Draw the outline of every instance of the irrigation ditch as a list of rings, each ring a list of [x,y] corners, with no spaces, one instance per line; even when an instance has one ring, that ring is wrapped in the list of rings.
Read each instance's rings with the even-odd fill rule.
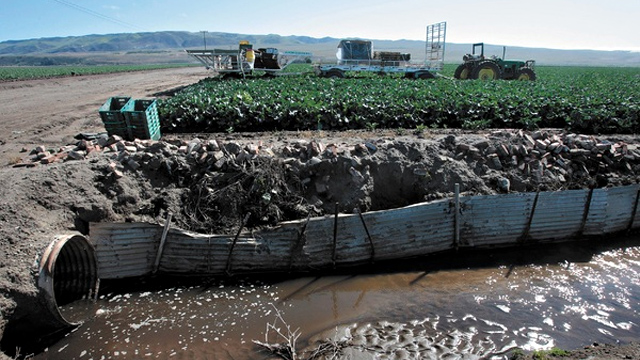
[[[217,276],[261,272],[312,272],[470,248],[486,248],[570,240],[631,231],[640,226],[638,208],[640,157],[636,136],[587,136],[550,129],[531,132],[504,130],[493,132],[428,132],[401,134],[389,131],[329,133],[325,132],[175,136],[158,141],[129,141],[97,134],[83,135],[76,143],[56,149],[35,147],[26,151],[23,160],[11,168],[2,169],[3,185],[0,215],[6,224],[1,235],[14,245],[8,252],[3,281],[7,289],[4,293],[2,350],[11,356],[32,342],[46,342],[50,334],[75,326],[61,315],[57,306],[97,294],[101,280],[148,276],[155,273]]]

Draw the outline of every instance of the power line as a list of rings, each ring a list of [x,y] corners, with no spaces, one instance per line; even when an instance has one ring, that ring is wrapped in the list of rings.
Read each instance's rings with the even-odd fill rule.
[[[146,30],[134,24],[129,23],[107,16],[82,6],[71,2],[66,0],[52,0],[58,3],[69,7],[75,9],[84,13],[113,23],[119,25],[138,30]]]

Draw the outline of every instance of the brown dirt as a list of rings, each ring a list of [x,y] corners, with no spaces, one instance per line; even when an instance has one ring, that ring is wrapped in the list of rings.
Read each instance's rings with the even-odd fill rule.
[[[71,142],[73,136],[81,132],[105,131],[96,110],[111,96],[129,96],[137,98],[153,97],[160,93],[194,83],[208,75],[206,69],[199,67],[183,68],[113,74],[94,75],[8,82],[0,82],[0,113],[2,128],[0,135],[0,165],[20,157],[19,151],[24,147],[32,148],[36,145],[57,146]]]
[[[202,68],[182,68],[129,73],[0,83],[0,185],[0,311],[0,337],[4,334],[5,326],[17,323],[33,312],[38,292],[32,267],[35,259],[56,234],[71,231],[87,232],[87,223],[98,221],[153,221],[166,210],[174,212],[177,225],[198,229],[202,222],[194,221],[193,215],[210,209],[195,209],[191,215],[183,209],[195,200],[194,194],[212,187],[235,186],[246,188],[221,199],[246,199],[232,205],[239,207],[253,205],[252,214],[262,212],[254,225],[267,225],[275,221],[288,220],[287,216],[332,213],[335,201],[341,202],[341,211],[350,212],[356,207],[368,210],[400,206],[450,195],[456,182],[462,183],[464,190],[470,193],[493,194],[505,191],[499,187],[501,179],[508,178],[514,191],[532,191],[540,187],[551,189],[588,186],[597,183],[616,185],[640,182],[638,160],[619,172],[615,167],[593,176],[578,171],[564,183],[546,178],[534,179],[522,175],[516,168],[496,169],[474,153],[465,153],[469,146],[480,142],[503,143],[522,141],[516,132],[480,132],[444,131],[424,133],[385,131],[271,133],[265,134],[216,134],[200,135],[203,142],[215,138],[225,152],[261,145],[273,152],[264,163],[237,160],[243,150],[232,158],[227,155],[214,175],[210,170],[215,161],[197,162],[194,154],[180,152],[180,146],[188,148],[194,136],[170,134],[160,146],[150,147],[129,158],[140,163],[139,170],[118,162],[122,177],[114,176],[114,160],[105,153],[91,153],[84,160],[59,162],[31,167],[11,167],[15,163],[29,160],[28,151],[41,144],[50,149],[77,142],[73,137],[79,133],[104,131],[97,109],[111,96],[149,97],[196,82],[209,74]],[[280,207],[255,208],[264,193],[254,191],[260,183],[276,188],[271,197],[288,195]],[[576,359],[587,357],[601,348],[613,349],[638,359],[638,344],[626,347],[594,346],[586,356],[583,348]],[[225,219],[216,230],[225,231],[237,228],[240,217]],[[611,142],[624,142],[637,148],[640,138],[635,136],[619,137],[608,137]],[[207,222],[222,212],[207,213]],[[334,143],[335,154],[325,151]],[[2,348],[6,352],[14,355],[13,349]],[[211,202],[211,209],[222,205]],[[319,142],[324,149],[314,149]]]

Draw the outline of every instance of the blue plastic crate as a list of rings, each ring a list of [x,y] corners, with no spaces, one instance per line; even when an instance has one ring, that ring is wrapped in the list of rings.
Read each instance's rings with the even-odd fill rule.
[[[132,138],[158,140],[161,136],[159,118],[157,110],[157,103],[155,99],[130,99],[123,107],[121,111],[123,114],[131,136]]]
[[[128,140],[131,136],[128,124],[121,110],[131,99],[131,97],[117,96],[108,99],[99,109],[99,113],[106,130],[109,135],[118,135]]]

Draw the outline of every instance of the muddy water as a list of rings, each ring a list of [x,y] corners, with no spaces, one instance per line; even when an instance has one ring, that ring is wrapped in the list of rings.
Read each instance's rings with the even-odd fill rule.
[[[286,334],[287,327],[276,319],[279,314],[293,330],[299,329],[298,349],[313,349],[318,339],[329,338],[352,346],[345,352],[354,357],[387,359],[443,357],[471,359],[489,355],[496,359],[505,358],[504,352],[516,346],[524,349],[575,348],[595,342],[628,342],[640,338],[640,238],[633,238],[608,249],[596,248],[591,245],[549,246],[538,250],[524,249],[507,252],[432,257],[393,267],[379,264],[366,274],[294,278],[266,281],[257,279],[212,281],[153,290],[154,286],[140,282],[127,290],[108,288],[96,303],[77,303],[63,309],[68,317],[91,315],[79,328],[38,355],[35,359],[136,359],[140,358],[211,359],[265,359],[251,340],[264,341],[267,324],[277,323],[281,333]],[[282,342],[276,331],[270,330],[269,342]]]

